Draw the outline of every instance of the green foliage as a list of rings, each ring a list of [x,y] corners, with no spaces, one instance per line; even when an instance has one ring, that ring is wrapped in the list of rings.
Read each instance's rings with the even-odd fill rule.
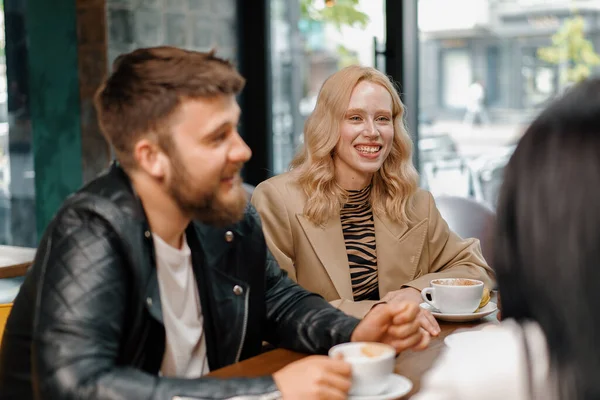
[[[341,44],[338,44],[336,51],[339,58],[338,65],[339,68],[343,68],[352,65],[359,64],[359,60],[356,53],[350,50],[346,47]]]
[[[585,24],[584,19],[578,15],[566,20],[560,28],[552,37],[552,45],[550,46],[538,49],[537,55],[540,59],[553,64],[562,65],[566,67],[561,76],[562,83],[572,83],[582,81],[590,76],[592,67],[600,64],[600,56],[595,51],[592,43],[585,38]]]
[[[301,14],[303,19],[323,22],[333,24],[339,31],[344,26],[358,27],[364,29],[369,21],[368,15],[356,9],[360,0],[346,0],[324,1],[326,6],[322,8],[318,8],[315,4],[316,0],[300,0]]]

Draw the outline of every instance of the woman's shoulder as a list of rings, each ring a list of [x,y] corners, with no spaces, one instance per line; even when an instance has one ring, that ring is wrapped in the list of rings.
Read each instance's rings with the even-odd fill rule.
[[[529,346],[535,356],[536,371],[536,376],[546,376],[545,338],[537,324],[529,323],[522,326],[508,319],[499,325],[487,326],[480,330],[456,333],[445,340],[449,345],[443,352],[433,369],[425,376],[423,384],[423,396],[416,399],[422,400],[434,398],[433,393],[445,391],[452,392],[453,396],[441,398],[474,399],[485,398],[489,400],[498,399],[527,399],[528,376],[524,336],[528,338]]]
[[[284,203],[285,206],[295,208],[299,207],[302,208],[305,202],[306,195],[304,193],[298,182],[297,178],[293,172],[286,172],[272,177],[262,182],[254,189],[253,196],[253,204],[260,199],[272,199],[277,198]]]
[[[302,192],[302,190],[298,182],[296,175],[292,172],[286,172],[281,174],[276,175],[262,182],[257,186],[255,190],[262,191],[272,191],[274,190],[284,195],[287,194],[291,194],[295,195]]]
[[[430,209],[433,198],[432,194],[428,191],[420,188],[418,188],[409,199],[409,210],[411,211],[412,215],[415,220],[419,221],[429,216]]]

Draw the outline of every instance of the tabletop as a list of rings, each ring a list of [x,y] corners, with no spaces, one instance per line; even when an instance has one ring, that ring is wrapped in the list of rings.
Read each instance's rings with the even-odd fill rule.
[[[427,349],[417,352],[408,350],[401,353],[397,358],[395,372],[410,379],[413,384],[413,390],[402,399],[408,399],[419,391],[422,377],[432,366],[444,347],[444,338],[460,329],[471,329],[485,323],[498,323],[495,312],[482,319],[472,322],[454,323],[439,321],[441,332],[437,337],[433,338]],[[275,349],[235,364],[211,372],[209,376],[222,378],[235,377],[254,377],[272,374],[286,365],[303,358],[308,355],[283,349]]]
[[[25,275],[27,269],[33,261],[35,256],[36,250],[35,248],[0,245],[0,279],[5,278],[10,278]]]

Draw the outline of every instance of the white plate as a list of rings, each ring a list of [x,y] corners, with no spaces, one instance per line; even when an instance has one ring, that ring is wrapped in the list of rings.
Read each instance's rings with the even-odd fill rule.
[[[467,330],[458,330],[444,338],[444,342],[448,347],[452,347],[463,342],[465,342],[471,345],[476,342],[481,338],[488,342],[490,341],[490,331],[493,335],[494,332],[502,332],[500,325],[492,323],[480,325],[476,328]]]
[[[486,316],[496,311],[497,309],[497,304],[490,301],[489,303],[477,312],[473,313],[463,314],[446,314],[442,313],[429,304],[424,302],[420,304],[421,308],[430,311],[437,319],[445,321],[454,322],[464,322],[477,320]]]
[[[413,385],[411,381],[407,378],[401,375],[395,374],[389,375],[389,379],[388,388],[384,393],[378,395],[366,396],[359,396],[351,395],[347,398],[350,400],[391,400],[396,399],[405,395],[409,393],[412,389]]]
[[[464,341],[468,342],[477,340],[477,338],[481,336],[482,332],[478,330],[472,331],[467,331],[451,334],[447,336],[444,340],[444,342],[448,347],[452,347],[458,343]]]

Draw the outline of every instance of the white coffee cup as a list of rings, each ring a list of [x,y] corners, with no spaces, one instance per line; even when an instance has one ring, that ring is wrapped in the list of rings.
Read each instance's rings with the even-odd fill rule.
[[[431,287],[424,288],[421,292],[423,300],[444,314],[464,314],[473,313],[479,306],[483,293],[484,286],[482,281],[472,279],[460,278],[445,278],[441,279],[435,279],[430,282]],[[432,301],[427,298],[427,294],[431,296]]]
[[[337,358],[341,355],[344,361],[350,364],[352,368],[352,385],[350,391],[350,395],[363,396],[370,396],[382,394],[388,388],[389,382],[389,378],[394,371],[396,351],[393,347],[385,344],[369,342],[354,342],[337,345],[331,348],[328,353],[331,358]]]

